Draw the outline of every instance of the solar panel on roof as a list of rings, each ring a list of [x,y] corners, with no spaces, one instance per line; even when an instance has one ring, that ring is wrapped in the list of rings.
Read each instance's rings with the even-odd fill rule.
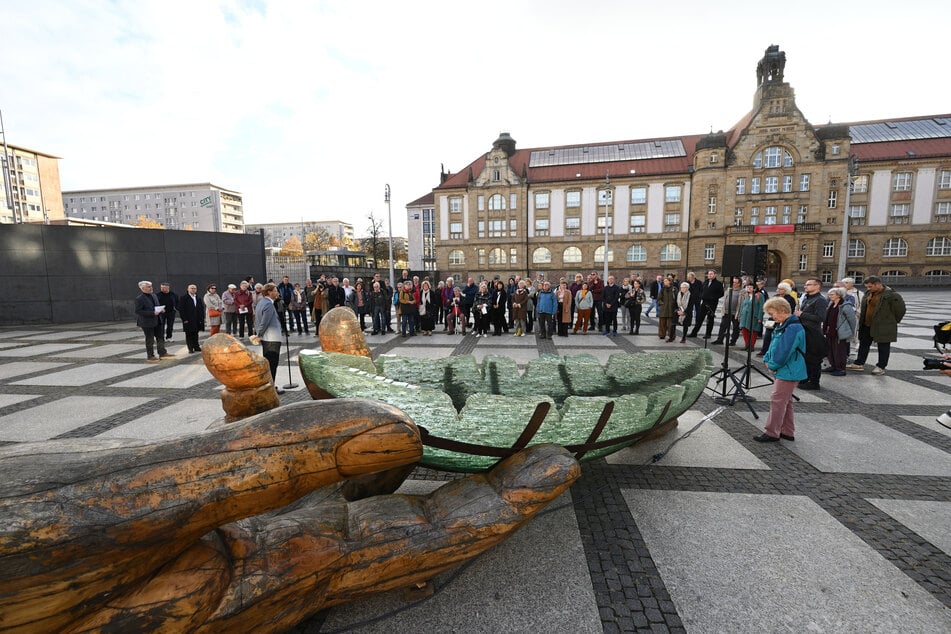
[[[881,122],[849,126],[853,144],[892,141],[902,141],[951,137],[951,118],[944,117],[892,122]]]
[[[682,142],[678,140],[656,141],[562,148],[533,151],[530,156],[529,167],[533,168],[566,165],[664,158],[683,157],[687,155]]]

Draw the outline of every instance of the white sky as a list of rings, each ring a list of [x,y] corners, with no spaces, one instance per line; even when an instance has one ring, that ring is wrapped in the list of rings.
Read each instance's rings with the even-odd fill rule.
[[[787,56],[785,79],[795,88],[800,109],[815,124],[951,112],[951,84],[947,77],[947,4],[941,1],[779,1],[484,1],[478,2],[235,0],[100,1],[0,0],[0,103],[9,142],[62,157],[60,169],[63,190],[211,181],[243,193],[247,223],[339,219],[353,223],[357,236],[365,235],[370,211],[385,222],[384,183],[393,190],[393,233],[405,236],[405,205],[438,185],[440,164],[455,173],[489,148],[501,130],[510,132],[520,148],[673,136],[729,128],[749,110],[755,88],[755,66],[768,45],[778,43]]]

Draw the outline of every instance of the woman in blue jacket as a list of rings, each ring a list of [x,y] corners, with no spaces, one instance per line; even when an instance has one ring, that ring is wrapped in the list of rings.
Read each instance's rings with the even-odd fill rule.
[[[770,410],[764,433],[753,438],[756,442],[777,442],[781,439],[794,441],[793,405],[792,396],[799,381],[805,379],[807,375],[805,360],[805,331],[798,318],[791,314],[790,304],[782,297],[773,297],[765,302],[764,309],[770,320],[775,322],[771,343],[764,357],[764,361],[770,372],[775,375],[774,387],[770,401]]]

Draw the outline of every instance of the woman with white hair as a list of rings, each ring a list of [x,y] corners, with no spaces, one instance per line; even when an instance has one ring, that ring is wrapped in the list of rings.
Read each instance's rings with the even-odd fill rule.
[[[792,311],[795,311],[796,305],[796,301],[791,294],[792,288],[787,282],[781,282],[777,285],[776,296],[784,298],[790,305]],[[760,352],[757,353],[757,356],[763,356],[768,349],[772,337],[773,327],[764,322],[763,341]]]
[[[846,289],[839,287],[833,287],[828,290],[829,303],[822,327],[826,338],[828,351],[827,356],[830,366],[824,370],[830,372],[832,376],[846,376],[846,365],[849,352],[850,340],[857,327],[856,313],[850,303],[844,300],[847,296]]]
[[[686,343],[688,330],[692,322],[693,310],[693,303],[690,283],[685,281],[680,284],[680,290],[676,297],[676,311],[677,319],[671,323],[671,334],[667,342],[672,341],[675,337],[676,329],[676,325],[679,324],[683,327],[682,337],[680,343]]]

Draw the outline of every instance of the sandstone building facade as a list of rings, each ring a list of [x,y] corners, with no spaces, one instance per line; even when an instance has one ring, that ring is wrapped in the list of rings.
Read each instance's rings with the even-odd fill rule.
[[[813,126],[796,105],[793,88],[783,80],[785,54],[773,46],[759,63],[753,109],[725,133],[518,150],[510,135],[503,132],[488,151],[458,173],[441,175],[441,183],[432,192],[435,268],[461,278],[543,274],[556,277],[582,271],[602,271],[607,256],[609,272],[622,278],[633,271],[652,278],[654,274],[720,268],[724,245],[767,244],[769,251],[767,275],[771,283],[788,276],[800,280],[814,274],[828,283],[847,274],[860,279],[875,273],[894,283],[951,283],[951,114]]]

